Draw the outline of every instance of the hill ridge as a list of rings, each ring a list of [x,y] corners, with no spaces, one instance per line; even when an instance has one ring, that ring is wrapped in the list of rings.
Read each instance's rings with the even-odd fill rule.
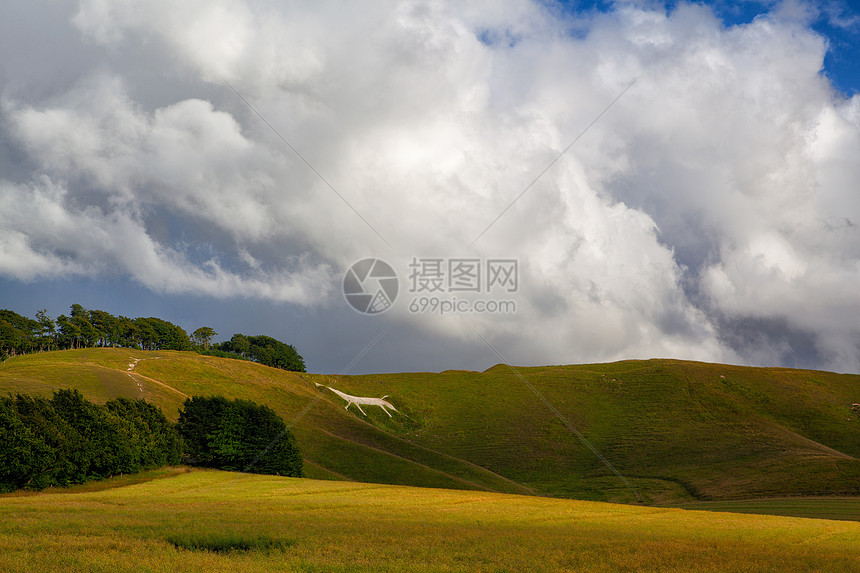
[[[60,387],[76,387],[89,398],[99,402],[122,395],[147,398],[174,419],[185,396],[218,394],[268,404],[289,423],[312,403],[293,428],[308,464],[309,476],[391,484],[482,489],[505,492],[630,502],[635,499],[518,379],[520,375],[537,389],[652,503],[678,503],[700,499],[735,499],[791,495],[860,495],[860,418],[850,405],[859,401],[860,376],[817,371],[750,367],[669,359],[629,360],[600,364],[515,367],[517,375],[506,365],[496,365],[482,372],[456,370],[347,376],[288,372],[248,362],[175,351],[144,351],[88,348],[19,356],[0,364],[0,391],[45,394]],[[335,395],[320,395],[314,384],[321,382],[355,396],[387,396],[400,413],[390,419],[374,407],[364,416],[345,408]]]

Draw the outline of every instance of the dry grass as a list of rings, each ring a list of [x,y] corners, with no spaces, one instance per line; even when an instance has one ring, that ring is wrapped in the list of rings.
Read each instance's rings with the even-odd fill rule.
[[[101,490],[0,497],[0,571],[88,570],[93,571],[238,571],[261,570],[304,571],[782,571],[790,570],[855,571],[860,567],[860,523],[653,508],[475,492],[283,478],[199,470],[176,474],[138,484]],[[189,539],[215,539],[238,545],[250,540],[250,550],[224,553],[183,549],[170,542],[179,536]],[[252,544],[262,539],[277,545]]]

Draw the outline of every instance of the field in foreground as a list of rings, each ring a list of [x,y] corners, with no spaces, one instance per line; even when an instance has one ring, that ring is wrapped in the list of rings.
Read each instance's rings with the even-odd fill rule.
[[[560,570],[593,571],[784,571],[789,570],[860,571],[860,523],[633,506],[482,492],[284,478],[199,470],[167,469],[136,477],[130,484],[127,477],[63,491],[0,496],[0,571],[92,570],[97,571],[243,571],[255,570],[318,571],[523,571]],[[259,549],[226,553],[190,549],[197,541],[215,548],[246,543]]]

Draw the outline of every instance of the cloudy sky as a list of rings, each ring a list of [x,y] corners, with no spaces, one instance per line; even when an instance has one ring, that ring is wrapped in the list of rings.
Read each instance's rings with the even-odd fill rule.
[[[502,361],[523,365],[577,363],[660,357],[860,372],[860,16],[844,2],[570,2],[507,0],[464,2],[295,2],[236,0],[80,0],[9,0],[0,9],[0,306],[31,317],[43,307],[56,317],[74,303],[124,316],[160,316],[191,331],[206,324],[228,339],[233,333],[266,334],[296,345],[311,371],[339,373],[487,368]],[[386,312],[364,315],[349,307],[341,290],[346,269],[364,257],[387,260],[399,277],[398,297]],[[515,304],[515,312],[443,312],[429,304],[454,302]],[[489,263],[516,260],[516,284],[490,286]],[[451,273],[477,261],[481,276]],[[478,293],[456,291],[471,278],[478,280]],[[359,286],[374,293],[376,279],[368,278]]]

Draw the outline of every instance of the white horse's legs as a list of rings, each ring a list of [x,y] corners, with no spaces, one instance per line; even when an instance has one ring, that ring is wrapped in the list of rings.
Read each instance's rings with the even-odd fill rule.
[[[347,394],[330,387],[325,387],[341,397],[347,402],[345,408],[348,412],[350,405],[355,404],[363,416],[367,415],[361,406],[363,404],[380,406],[391,419],[393,417],[389,410],[397,411],[396,407],[385,401],[387,395],[382,398],[358,397]],[[319,386],[323,385],[317,384]]]

